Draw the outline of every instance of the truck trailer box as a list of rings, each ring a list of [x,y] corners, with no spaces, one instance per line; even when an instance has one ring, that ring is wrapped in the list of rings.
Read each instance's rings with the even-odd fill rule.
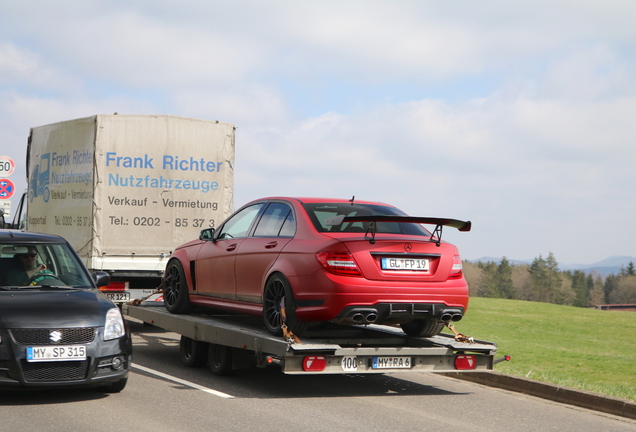
[[[218,224],[231,214],[233,207],[234,128],[232,124],[166,115],[98,115],[31,128],[27,152],[28,199],[26,224],[28,230],[61,235],[71,243],[89,269],[110,272],[116,290],[124,284],[131,289],[156,287],[168,257],[176,246],[198,237],[200,230]],[[132,297],[128,295],[110,296],[116,300],[124,301]],[[140,293],[132,292],[134,298],[140,298]]]

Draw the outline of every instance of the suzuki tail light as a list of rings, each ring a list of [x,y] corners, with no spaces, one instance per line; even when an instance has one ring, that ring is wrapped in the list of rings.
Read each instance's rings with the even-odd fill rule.
[[[360,270],[352,255],[347,252],[321,252],[316,254],[316,257],[324,268],[331,273],[339,275],[354,276],[361,276]]]

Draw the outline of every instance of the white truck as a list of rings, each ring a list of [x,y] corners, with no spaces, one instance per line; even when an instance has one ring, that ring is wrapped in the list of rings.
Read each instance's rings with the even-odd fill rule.
[[[160,284],[167,259],[175,247],[198,236],[201,229],[214,226],[231,214],[233,207],[234,128],[232,124],[166,115],[97,115],[32,128],[28,139],[27,158],[27,190],[20,211],[26,202],[26,230],[62,235],[71,243],[89,270],[107,271],[111,276],[111,284],[102,288],[113,301],[121,303],[149,296]]]

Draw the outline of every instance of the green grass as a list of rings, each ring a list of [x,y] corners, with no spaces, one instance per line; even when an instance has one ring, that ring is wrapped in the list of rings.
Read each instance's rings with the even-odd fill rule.
[[[454,326],[456,330],[468,336],[497,343],[497,358],[509,354],[513,360],[495,365],[496,371],[506,374],[530,378],[569,387],[636,401],[636,312],[603,311],[524,301],[472,297],[465,318]]]

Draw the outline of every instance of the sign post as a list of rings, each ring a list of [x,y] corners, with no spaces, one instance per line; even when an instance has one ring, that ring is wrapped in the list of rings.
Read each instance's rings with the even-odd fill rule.
[[[11,158],[7,156],[0,156],[0,178],[4,178],[8,177],[14,172],[15,168],[15,163],[12,158]]]
[[[14,183],[10,180],[5,178],[1,178],[3,179],[0,179],[0,200],[5,200],[10,199],[13,195],[15,191],[15,187]]]

